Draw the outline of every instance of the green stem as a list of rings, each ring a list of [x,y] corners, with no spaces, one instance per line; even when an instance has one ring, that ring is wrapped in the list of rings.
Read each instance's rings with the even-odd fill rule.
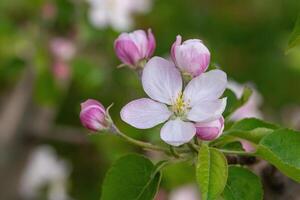
[[[132,138],[128,136],[122,132],[115,126],[113,126],[113,130],[120,136],[124,139],[130,143],[141,147],[147,149],[155,150],[156,151],[169,152],[167,148],[162,147],[154,145],[150,143],[140,141]]]
[[[196,145],[191,142],[186,144],[188,145],[188,147],[193,151],[197,153],[198,153],[198,149],[199,149],[197,145]]]
[[[226,154],[234,154],[244,156],[254,156],[254,153],[250,152],[240,151],[229,150],[223,149],[217,149],[220,151]]]
[[[178,153],[174,147],[170,145],[170,151],[172,155],[176,158],[180,158],[180,154],[178,154]]]

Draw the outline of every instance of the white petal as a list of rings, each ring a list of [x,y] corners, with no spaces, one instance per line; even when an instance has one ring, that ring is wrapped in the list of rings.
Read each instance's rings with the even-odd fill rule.
[[[181,75],[173,63],[165,59],[158,57],[154,57],[149,60],[145,67],[143,71],[142,80],[143,87],[145,92],[153,99],[158,101],[164,103],[171,105],[176,99],[180,93],[182,89],[182,80]]]
[[[139,99],[132,101],[123,107],[120,113],[122,120],[131,125],[137,128],[144,129],[150,128],[155,126],[165,121],[170,117],[172,113],[168,110],[167,106],[161,103],[159,103],[147,98],[141,98],[143,99]]]
[[[216,100],[222,95],[226,88],[227,84],[227,74],[220,70],[212,70],[210,71],[202,74],[191,80],[185,89],[184,94],[184,100],[190,103],[188,104],[192,107],[200,102],[208,100]]]
[[[193,107],[192,108],[189,112],[187,116],[188,119],[192,121],[199,122],[205,122],[215,120],[221,117],[223,112],[224,112],[226,105],[226,98],[222,98],[224,99],[220,99],[209,101],[204,101],[199,103]]]
[[[188,142],[193,138],[196,133],[196,129],[193,123],[189,122],[185,122],[177,118],[178,119],[173,120],[169,120],[162,128],[160,134],[162,140],[169,144],[174,146],[178,146]]]

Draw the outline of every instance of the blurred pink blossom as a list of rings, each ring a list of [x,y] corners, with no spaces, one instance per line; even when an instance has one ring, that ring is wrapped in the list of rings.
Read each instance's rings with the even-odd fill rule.
[[[47,2],[43,4],[42,7],[41,11],[42,17],[46,20],[50,20],[54,19],[57,13],[57,10],[56,5],[51,2]]]
[[[233,121],[237,121],[246,118],[250,118],[252,117],[261,119],[262,117],[263,119],[263,115],[259,108],[261,105],[263,100],[262,97],[254,87],[251,87],[253,92],[252,95],[246,104],[238,109],[238,110],[234,112],[231,118]],[[241,98],[243,92],[244,86],[233,81],[229,81],[227,87],[233,91],[238,98]],[[255,147],[249,142],[245,140],[240,141],[245,151],[250,152],[255,151]]]
[[[254,87],[251,87],[253,91],[253,93],[252,95],[246,104],[240,108],[233,114],[231,118],[233,121],[237,121],[244,118],[248,118],[253,117],[262,119],[263,117],[262,113],[259,108],[262,104],[263,99],[262,98],[262,97]],[[244,86],[238,83],[233,81],[229,81],[227,87],[233,91],[238,98],[241,98],[243,92]]]
[[[200,194],[196,185],[187,185],[180,187],[172,191],[171,192],[169,196],[169,200],[199,200],[201,199]]]
[[[75,47],[74,43],[71,40],[64,38],[57,37],[59,38],[55,38],[50,41],[50,48],[51,52],[56,59],[61,59],[59,60],[67,61],[71,59],[74,55],[76,50]]]
[[[57,78],[57,79],[62,81],[67,80],[69,79],[71,74],[70,70],[70,66],[66,63],[62,61],[58,60],[55,60],[52,67],[52,71],[55,78]]]

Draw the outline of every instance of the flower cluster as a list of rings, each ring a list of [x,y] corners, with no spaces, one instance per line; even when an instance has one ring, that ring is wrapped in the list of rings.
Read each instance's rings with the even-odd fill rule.
[[[171,53],[172,61],[156,56],[151,58],[155,48],[155,39],[151,31],[146,32],[141,30],[137,30],[132,33],[122,33],[115,42],[115,50],[117,55],[122,62],[133,69],[142,69],[141,80],[143,88],[149,98],[144,98],[133,100],[123,107],[120,114],[123,121],[139,129],[148,129],[165,122],[161,129],[160,134],[162,140],[167,143],[174,146],[178,146],[188,142],[196,136],[202,140],[213,140],[217,138],[221,135],[224,128],[224,121],[222,114],[226,106],[226,98],[221,98],[227,86],[227,75],[222,71],[218,69],[207,71],[210,60],[210,52],[201,40],[193,39],[185,41],[181,44],[181,36],[178,36],[171,48]],[[100,112],[104,109],[98,109],[99,115],[94,112],[94,125],[98,123],[99,128],[104,119],[100,117]],[[82,119],[83,124],[88,127],[86,120]],[[183,78],[187,74],[190,80]],[[91,130],[98,130],[94,128]]]

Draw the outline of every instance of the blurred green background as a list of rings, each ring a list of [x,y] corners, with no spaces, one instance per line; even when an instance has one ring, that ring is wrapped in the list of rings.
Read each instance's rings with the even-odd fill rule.
[[[1,154],[1,160],[5,161],[5,167],[14,166],[11,173],[18,174],[24,167],[32,149],[41,144],[51,144],[59,155],[71,163],[72,171],[68,183],[69,194],[74,199],[99,199],[103,177],[111,162],[121,155],[134,151],[142,151],[111,135],[87,135],[87,131],[83,129],[79,121],[80,103],[89,98],[97,99],[107,106],[114,103],[111,113],[118,126],[132,137],[159,142],[159,128],[144,131],[135,129],[120,121],[119,111],[129,100],[145,96],[138,78],[134,72],[126,68],[116,69],[120,62],[114,54],[113,43],[120,32],[110,27],[98,28],[91,24],[88,17],[90,3],[79,0],[0,0],[0,115],[9,105],[19,110],[19,107],[13,105],[11,98],[21,83],[23,94],[17,98],[26,101],[18,119],[7,120],[6,126],[15,126],[10,143],[6,145],[8,155]],[[169,56],[170,47],[178,33],[185,39],[196,38],[202,39],[211,51],[212,61],[226,71],[230,78],[241,83],[252,82],[263,96],[264,102],[262,109],[269,120],[283,122],[282,111],[289,105],[300,105],[300,49],[295,48],[286,55],[287,44],[300,8],[300,0],[294,0],[154,0],[148,13],[134,15],[134,26],[129,30],[152,28],[158,45],[154,55]],[[53,73],[54,57],[49,48],[51,40],[58,37],[67,38],[76,49],[75,55],[65,63],[70,73],[67,77],[59,78]],[[184,163],[166,170],[162,185],[167,191],[179,185],[193,181],[193,170],[190,164]],[[2,135],[7,129],[0,129]]]

